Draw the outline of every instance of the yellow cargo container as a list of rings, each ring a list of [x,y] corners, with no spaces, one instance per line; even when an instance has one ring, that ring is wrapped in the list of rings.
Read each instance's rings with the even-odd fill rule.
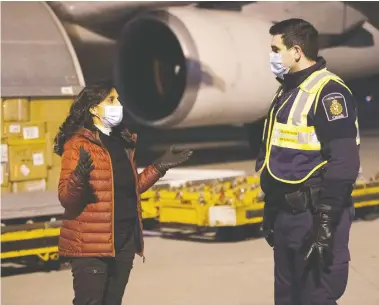
[[[30,103],[30,121],[46,121],[63,122],[67,116],[69,112],[72,103],[72,99],[32,99]]]
[[[54,153],[53,149],[54,147],[54,143],[52,138],[48,132],[46,135],[46,141],[47,163],[48,168],[51,168],[61,166],[61,157]]]
[[[14,182],[30,180],[43,179],[47,177],[46,150],[46,143],[36,144],[12,145],[9,146],[9,161],[10,177],[10,181]]]
[[[5,194],[10,193],[12,192],[11,185],[10,183],[8,186],[1,186],[1,194]]]
[[[1,154],[1,163],[7,163],[8,161],[8,145],[6,143],[2,143],[0,146]]]
[[[3,100],[1,97],[0,102],[1,103],[0,110],[0,130],[1,140],[3,137],[3,126],[4,122],[3,109]]]
[[[61,127],[62,122],[53,121],[50,121],[46,122],[46,131],[49,135],[49,136],[53,141],[59,130],[60,125]]]
[[[58,187],[59,180],[61,168],[59,165],[48,170],[47,186],[47,190],[52,191],[57,191]]]
[[[15,193],[31,192],[36,191],[45,191],[46,189],[46,180],[44,179],[39,179],[37,180],[31,180],[27,181],[17,182],[12,183],[12,192]]]
[[[3,120],[1,120],[0,127],[0,136],[1,140],[0,142],[3,143],[5,143],[3,142],[7,139],[4,139],[4,124]]]
[[[36,142],[41,143],[45,141],[46,127],[44,122],[15,122],[11,123],[4,123],[3,134],[2,138],[6,139],[9,145],[16,144],[25,144],[31,142]]]
[[[8,163],[1,163],[0,171],[1,169],[0,178],[1,179],[0,182],[1,186],[7,187],[9,183],[9,168]]]
[[[20,122],[29,121],[30,119],[30,107],[29,100],[24,98],[17,98],[15,99],[3,99],[2,102],[2,109],[4,122]]]
[[[52,162],[51,160],[51,166],[48,166],[52,168],[54,167],[61,166],[61,157],[54,153],[52,153],[51,158]]]

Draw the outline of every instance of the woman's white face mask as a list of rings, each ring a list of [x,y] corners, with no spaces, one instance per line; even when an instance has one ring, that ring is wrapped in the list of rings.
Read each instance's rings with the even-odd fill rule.
[[[99,117],[105,127],[111,128],[116,126],[120,124],[122,122],[123,116],[123,106],[119,105],[106,105],[102,108],[104,108],[104,116]]]

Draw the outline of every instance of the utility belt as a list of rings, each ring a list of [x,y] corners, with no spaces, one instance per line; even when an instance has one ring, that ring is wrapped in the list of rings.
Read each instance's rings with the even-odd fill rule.
[[[317,211],[317,205],[321,190],[320,188],[313,187],[302,190],[299,190],[295,192],[284,195],[278,203],[280,209],[284,210],[293,214],[298,214],[303,212],[309,210],[313,213]]]
[[[280,210],[288,212],[294,214],[299,214],[308,210],[312,212],[312,213],[316,213],[318,209],[320,195],[321,193],[321,188],[313,186],[301,189],[292,193],[275,196],[277,198],[271,198],[275,201],[271,203],[276,206]],[[352,200],[347,200],[352,197],[350,193],[346,197],[344,201],[345,203],[345,207],[348,207],[352,205]]]

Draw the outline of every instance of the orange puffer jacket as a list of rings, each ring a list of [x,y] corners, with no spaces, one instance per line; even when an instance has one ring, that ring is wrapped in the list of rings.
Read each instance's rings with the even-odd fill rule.
[[[85,129],[81,129],[65,143],[62,159],[62,166],[58,190],[60,202],[65,209],[63,222],[60,233],[59,244],[59,255],[67,257],[110,257],[115,256],[114,241],[114,196],[113,189],[114,185],[112,165],[109,153],[102,144],[98,133]],[[139,229],[135,231],[137,244],[137,254],[143,256],[144,247],[142,231],[142,218],[140,198],[140,194],[146,191],[158,181],[161,176],[157,169],[152,166],[146,168],[138,175],[134,156],[135,149],[127,149],[136,180],[137,205],[139,222]],[[79,159],[79,151],[81,146],[90,153],[94,167],[90,175],[89,183],[92,190],[90,196],[85,194],[85,190],[73,174]],[[136,135],[125,131],[120,134],[124,139],[128,138],[136,142]]]

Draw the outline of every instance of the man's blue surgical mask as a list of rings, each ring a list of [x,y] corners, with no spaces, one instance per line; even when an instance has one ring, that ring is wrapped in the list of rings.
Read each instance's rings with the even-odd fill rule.
[[[283,79],[284,75],[288,73],[290,69],[290,67],[287,68],[283,66],[282,57],[282,56],[280,53],[270,52],[270,63],[271,71],[278,77]]]

